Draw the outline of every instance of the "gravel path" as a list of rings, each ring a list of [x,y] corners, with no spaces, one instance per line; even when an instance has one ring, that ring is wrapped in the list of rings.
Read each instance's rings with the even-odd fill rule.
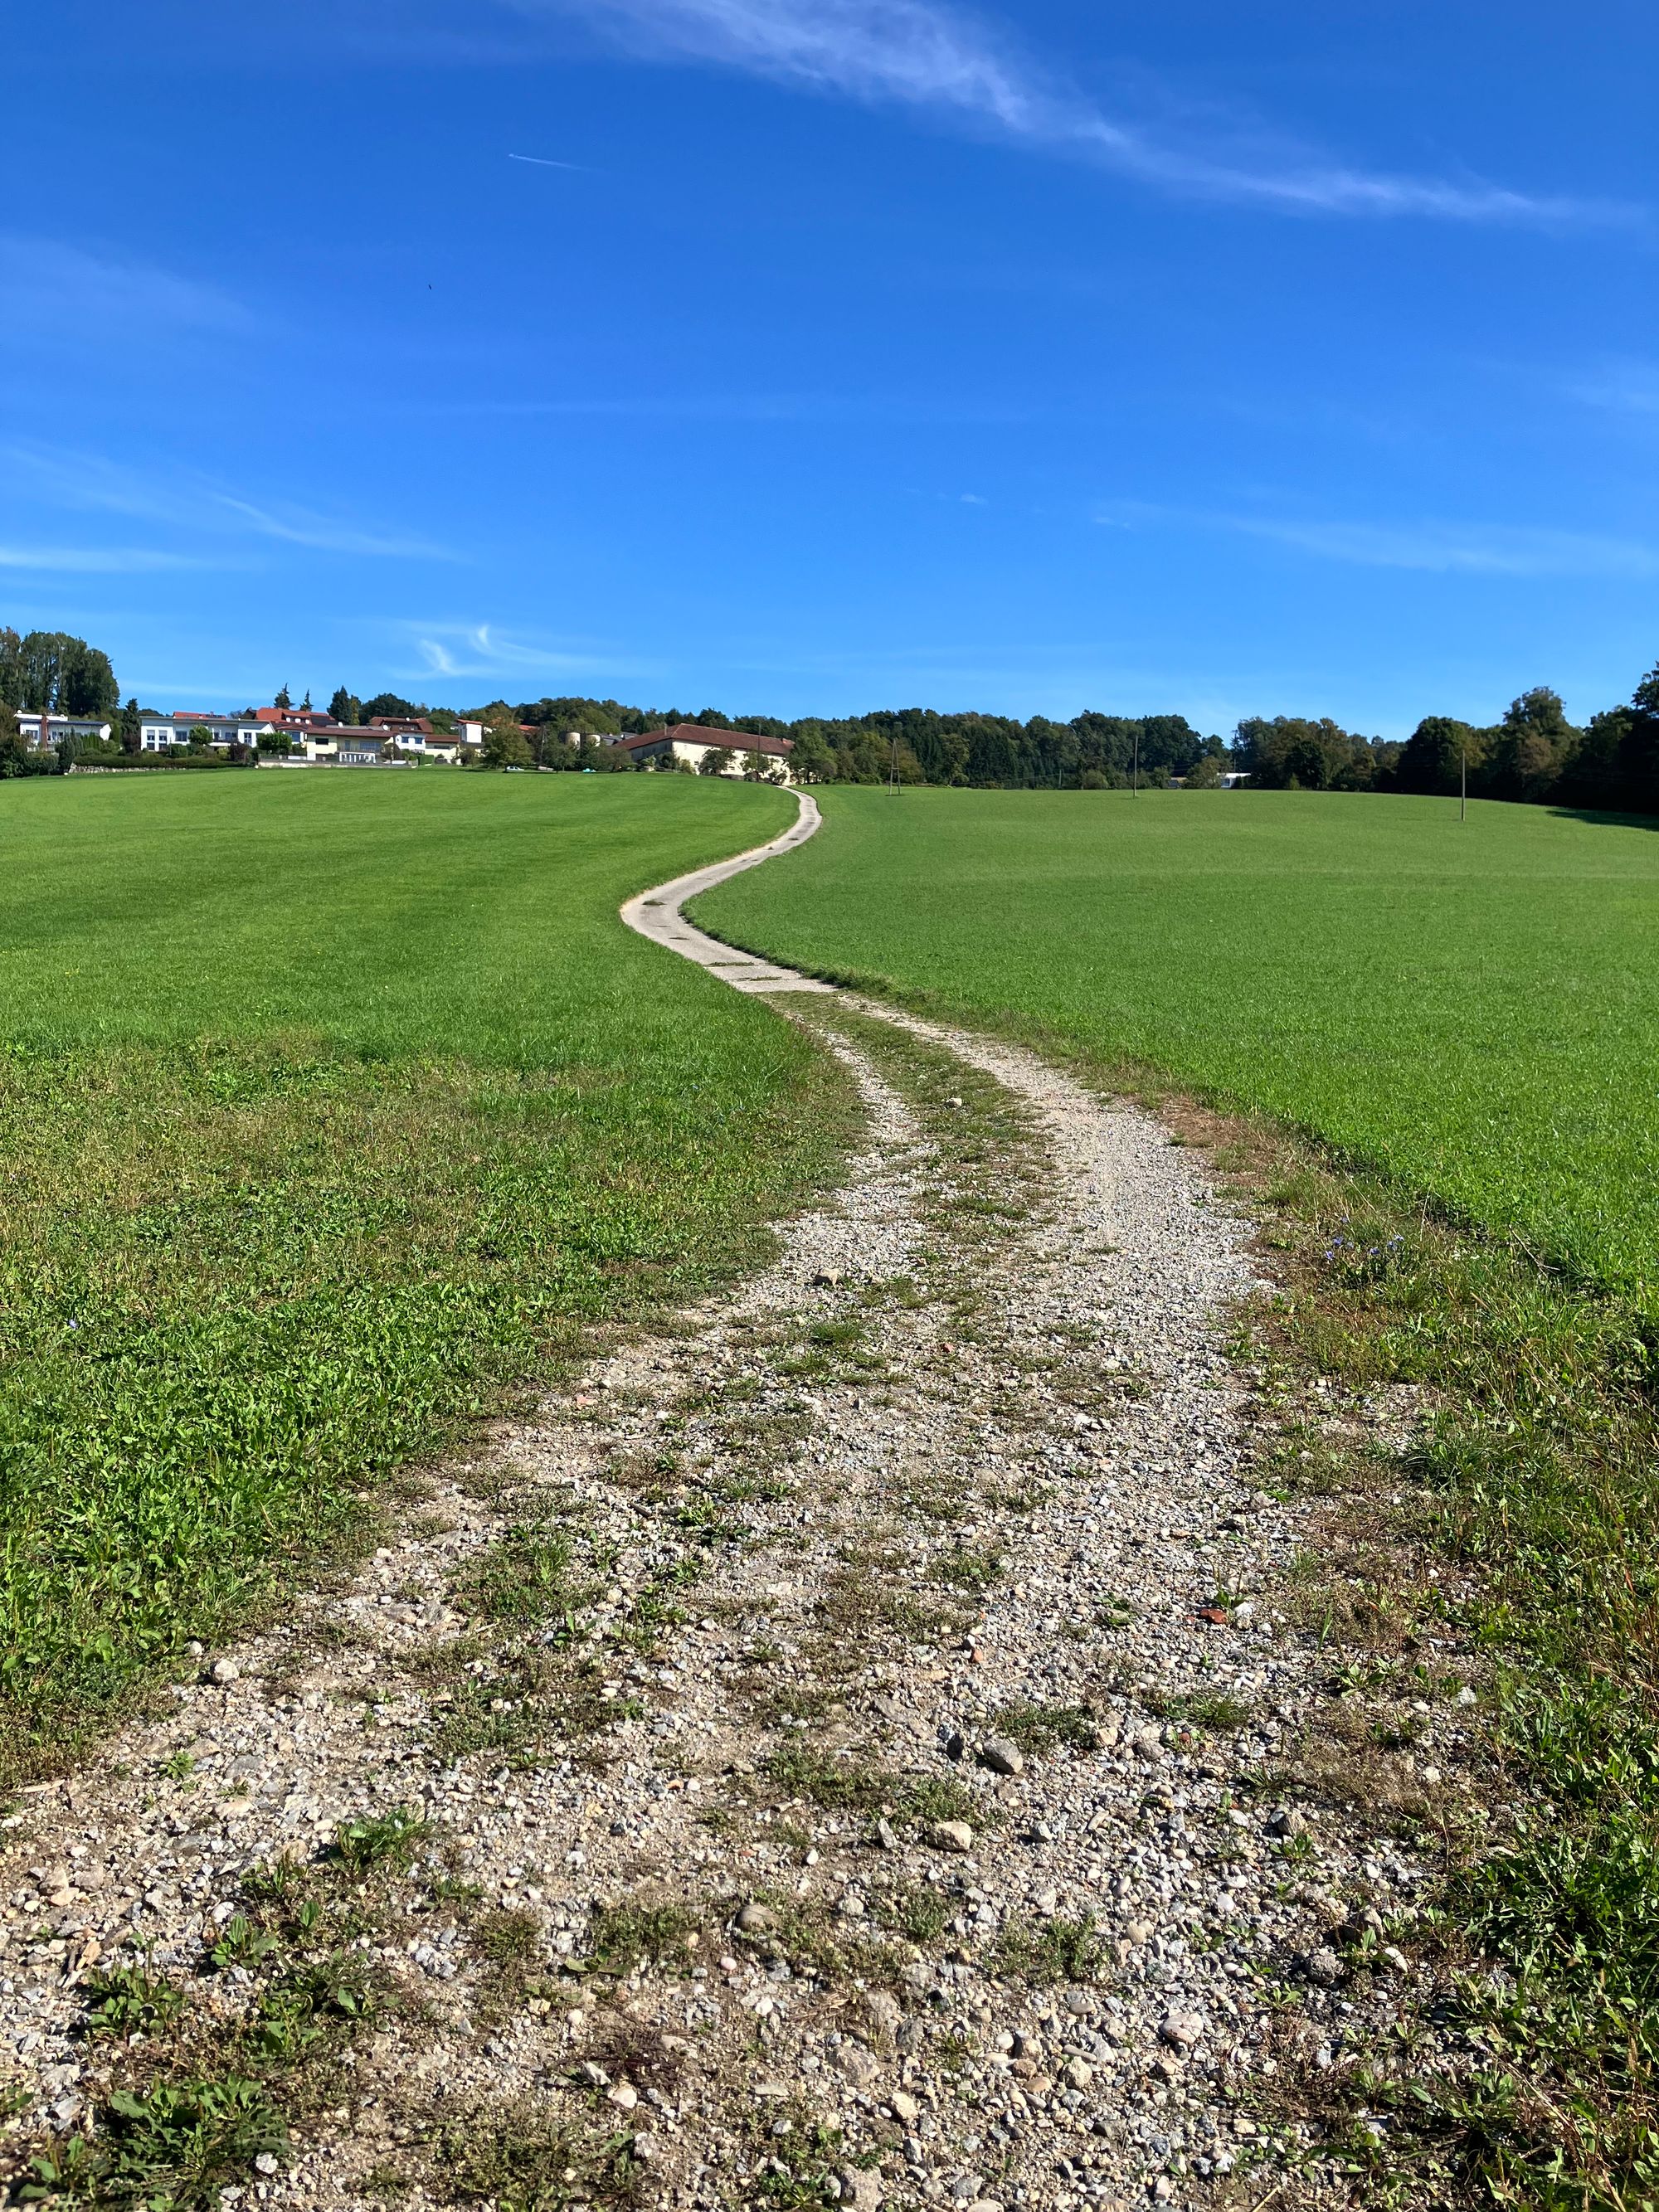
[[[289,2130],[257,2113],[191,2201],[281,2206],[932,2204],[1047,2208],[1223,2200],[1245,2169],[1254,2204],[1297,2143],[1272,2118],[1275,1978],[1297,1971],[1335,2015],[1346,1968],[1322,1930],[1345,1880],[1408,1896],[1413,1869],[1356,1859],[1263,1783],[1319,1691],[1321,1654],[1251,1591],[1283,1583],[1297,1522],[1250,1480],[1249,1392],[1222,1348],[1227,1313],[1256,1283],[1246,1225],[1219,1201],[1204,1164],[1142,1111],[1098,1099],[1028,1054],[823,994],[790,1001],[854,1070],[869,1108],[868,1141],[836,1200],[781,1228],[775,1263],[739,1293],[609,1351],[579,1387],[431,1480],[400,1534],[344,1589],[313,1594],[274,1632],[204,1662],[161,1722],[130,1730],[82,1775],[30,1794],[9,1820],[0,2025],[25,2088],[15,2140],[67,2139],[101,2110],[103,2142],[149,2124],[107,2118],[110,2089],[258,2075]]]

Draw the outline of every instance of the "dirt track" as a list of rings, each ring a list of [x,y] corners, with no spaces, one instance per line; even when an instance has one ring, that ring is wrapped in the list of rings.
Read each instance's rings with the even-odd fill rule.
[[[1317,1693],[1321,1655],[1251,1593],[1288,1573],[1297,1525],[1249,1476],[1249,1386],[1223,1351],[1228,1315],[1257,1281],[1244,1224],[1220,1203],[1203,1162],[1139,1109],[1098,1099],[1029,1054],[898,1018],[771,971],[739,985],[777,990],[853,1066],[870,1109],[868,1144],[835,1203],[781,1228],[775,1265],[736,1296],[612,1350],[577,1389],[445,1474],[350,1589],[310,1597],[280,1631],[204,1662],[165,1723],[129,1732],[94,1772],[33,1795],[15,1835],[2,2020],[34,2105],[24,2127],[72,2134],[115,2082],[266,2069],[292,2139],[245,2137],[207,2191],[276,2205],[933,2203],[1053,2207],[1262,2195],[1297,2145],[1270,2091],[1279,2043],[1267,1985],[1297,1974],[1338,2036],[1345,1969],[1327,1934],[1344,1881],[1408,1899],[1415,1873],[1399,1858],[1361,1860],[1264,1784]],[[76,2033],[99,1976],[138,1960],[188,2002],[134,2043]],[[642,909],[647,933],[702,958],[672,899]]]

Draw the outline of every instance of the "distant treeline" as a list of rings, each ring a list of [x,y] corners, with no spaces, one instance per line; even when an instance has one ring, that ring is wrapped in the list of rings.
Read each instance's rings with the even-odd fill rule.
[[[1659,666],[1638,686],[1630,703],[1599,713],[1583,728],[1570,723],[1558,694],[1539,686],[1515,699],[1497,724],[1480,727],[1447,716],[1427,716],[1403,743],[1349,732],[1328,718],[1248,718],[1238,724],[1231,743],[1198,732],[1180,714],[1130,718],[1087,711],[1066,723],[909,708],[840,720],[730,716],[720,711],[643,710],[609,700],[562,698],[483,708],[533,730],[531,750],[556,765],[570,760],[564,733],[625,734],[683,721],[715,729],[743,729],[793,741],[793,774],[808,781],[884,782],[895,771],[901,781],[993,787],[1107,788],[1182,780],[1188,787],[1212,786],[1229,770],[1247,773],[1254,787],[1455,794],[1466,773],[1471,796],[1618,811],[1659,812]]]
[[[1216,785],[1229,770],[1248,774],[1251,787],[1455,794],[1466,774],[1471,796],[1659,814],[1659,666],[1625,704],[1595,714],[1583,728],[1568,722],[1560,696],[1544,686],[1522,693],[1490,727],[1431,714],[1403,744],[1347,731],[1328,718],[1245,718],[1231,738],[1200,734],[1179,714],[1130,717],[1087,711],[1065,722],[908,708],[834,720],[636,707],[613,700],[566,696],[465,710],[486,724],[486,763],[624,769],[632,763],[607,746],[571,746],[568,733],[591,738],[636,734],[681,722],[791,739],[793,774],[802,781],[876,784],[888,781],[962,787],[1102,789],[1181,781],[1189,788]],[[109,657],[76,637],[0,628],[0,775],[38,771],[6,725],[6,706],[108,718],[113,726],[110,751],[137,748],[137,702],[121,707]],[[374,716],[427,716],[439,727],[453,725],[455,713],[385,692],[365,702],[340,686],[329,709],[341,723],[366,723]],[[291,704],[286,685],[276,702]]]
[[[1038,716],[1028,721],[975,713],[943,714],[923,708],[877,711],[857,718],[786,720],[763,714],[731,716],[720,710],[642,709],[610,700],[562,698],[522,703],[508,710],[552,749],[571,731],[591,735],[633,734],[679,723],[788,738],[793,744],[792,770],[799,780],[881,784],[895,771],[901,781],[989,787],[1105,788],[1200,775],[1217,781],[1228,765],[1227,748],[1219,737],[1203,737],[1179,714],[1132,718],[1087,711],[1065,724]],[[481,712],[486,719],[506,704],[498,701]]]
[[[1360,790],[1453,795],[1466,784],[1471,796],[1591,809],[1659,814],[1659,666],[1638,684],[1630,702],[1597,714],[1582,728],[1569,722],[1559,696],[1542,686],[1517,696],[1495,726],[1476,726],[1449,716],[1427,716],[1403,744],[1358,736],[1329,721],[1282,717],[1240,722],[1233,750],[1233,765],[1249,773],[1255,787]]]

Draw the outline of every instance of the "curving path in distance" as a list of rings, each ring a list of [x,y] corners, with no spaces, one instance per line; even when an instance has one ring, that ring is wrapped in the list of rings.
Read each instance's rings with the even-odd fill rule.
[[[629,900],[620,909],[622,921],[635,932],[709,970],[744,993],[833,992],[835,986],[750,955],[708,936],[687,921],[681,911],[684,902],[737,874],[802,845],[820,829],[822,817],[814,799],[799,792],[798,818],[789,830],[769,842],[648,890]]]

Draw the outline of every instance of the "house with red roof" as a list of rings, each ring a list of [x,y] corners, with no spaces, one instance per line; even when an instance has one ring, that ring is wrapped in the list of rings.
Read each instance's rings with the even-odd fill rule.
[[[684,765],[702,773],[713,753],[729,752],[732,758],[718,772],[738,777],[753,773],[757,759],[761,772],[773,781],[789,781],[793,742],[750,732],[708,728],[698,724],[681,724],[617,740],[617,750],[629,756],[636,768],[663,769]]]

